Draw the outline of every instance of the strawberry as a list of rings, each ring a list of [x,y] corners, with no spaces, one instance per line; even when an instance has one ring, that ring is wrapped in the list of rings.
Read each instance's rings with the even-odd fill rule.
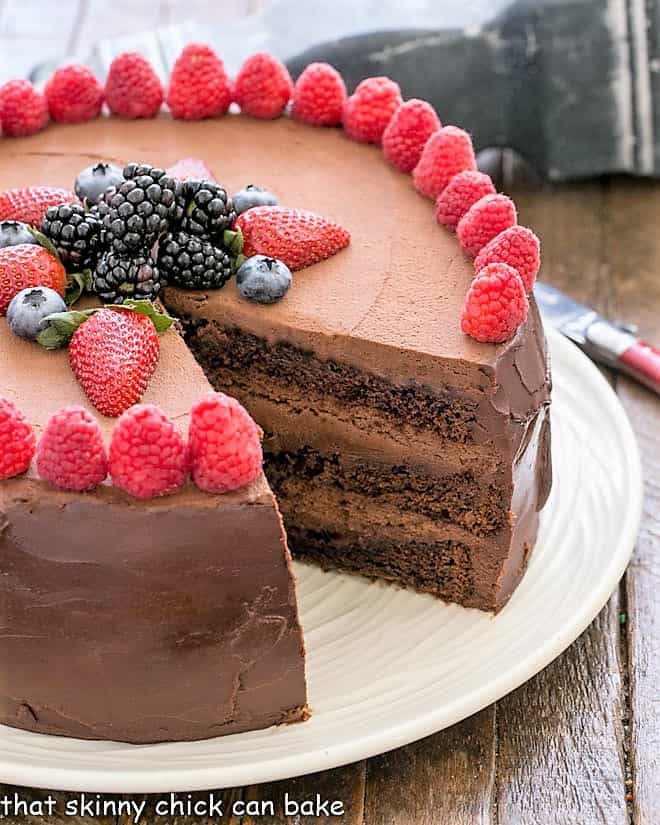
[[[11,220],[29,224],[36,228],[40,228],[42,220],[49,207],[76,201],[76,197],[73,192],[62,188],[43,186],[30,186],[23,188],[6,190],[0,193],[0,221]]]
[[[204,161],[196,158],[189,157],[178,160],[177,162],[166,170],[166,174],[170,177],[183,181],[189,179],[216,181],[216,177]]]
[[[72,369],[88,398],[104,416],[118,416],[140,400],[155,370],[160,355],[160,346],[157,332],[149,317],[134,312],[112,309],[101,309],[95,313],[78,328],[71,338],[69,349],[69,358]]]
[[[5,315],[10,302],[17,293],[26,288],[40,286],[49,287],[63,296],[66,288],[66,275],[64,267],[59,260],[42,246],[33,244],[21,244],[14,246],[0,248],[0,315]]]
[[[149,62],[140,53],[128,52],[117,56],[111,63],[105,86],[105,99],[112,113],[129,118],[152,118],[160,111],[164,95],[160,79]]]
[[[56,121],[67,123],[81,123],[97,117],[101,110],[104,97],[103,88],[91,70],[84,65],[75,63],[58,68],[47,83],[44,91],[51,117]]]
[[[292,270],[299,270],[331,256],[350,244],[350,234],[338,224],[313,212],[276,206],[262,206],[250,209],[239,216],[235,223],[235,228],[240,229],[243,236],[243,253],[247,258],[257,254],[279,259]]]
[[[243,64],[235,80],[233,91],[234,100],[240,105],[242,113],[265,119],[272,119],[281,115],[292,94],[293,84],[287,68],[278,60],[271,55],[263,52],[251,56]]]
[[[49,119],[48,106],[44,95],[36,90],[28,80],[12,80],[0,87],[0,124],[4,135],[12,137],[18,137],[31,135],[40,131],[47,125]]]
[[[232,95],[231,86],[224,67],[224,63],[210,47],[206,45],[193,43],[186,46],[177,59],[172,70],[166,101],[173,117],[186,120],[197,120],[224,114],[230,106]]]
[[[91,402],[105,416],[117,416],[139,401],[156,367],[160,351],[158,333],[167,330],[175,320],[156,309],[151,302],[127,299],[122,306],[109,306],[79,311],[56,313],[48,317],[49,324],[37,337],[37,342],[48,349],[56,349],[69,344],[69,360],[74,373]]]

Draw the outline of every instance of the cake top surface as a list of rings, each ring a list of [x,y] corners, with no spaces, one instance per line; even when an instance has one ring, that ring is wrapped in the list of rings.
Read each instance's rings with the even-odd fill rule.
[[[340,130],[309,127],[283,117],[271,122],[232,114],[220,119],[189,123],[165,118],[137,121],[103,118],[77,126],[52,125],[48,130],[28,138],[3,142],[0,152],[0,184],[2,188],[41,184],[71,187],[80,169],[101,159],[121,165],[134,159],[167,168],[182,157],[198,157],[208,164],[220,183],[232,192],[251,182],[274,190],[283,205],[311,210],[340,222],[352,235],[351,246],[332,257],[294,274],[294,285],[282,301],[272,306],[253,306],[240,297],[234,281],[221,290],[209,293],[204,309],[212,316],[214,305],[230,306],[240,313],[259,314],[261,323],[367,341],[412,352],[494,366],[505,351],[516,344],[518,336],[503,345],[481,344],[463,335],[458,325],[465,294],[474,276],[472,266],[453,235],[434,221],[432,202],[414,191],[411,178],[390,166],[377,147],[351,142]]]

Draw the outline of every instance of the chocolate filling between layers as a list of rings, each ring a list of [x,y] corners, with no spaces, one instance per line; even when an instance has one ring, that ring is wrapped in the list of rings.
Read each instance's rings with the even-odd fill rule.
[[[320,489],[328,487],[369,498],[405,511],[410,511],[435,521],[455,523],[480,536],[496,533],[507,524],[508,514],[502,506],[502,495],[495,484],[480,485],[471,471],[438,477],[429,476],[403,465],[385,466],[363,460],[345,462],[337,453],[326,455],[308,446],[296,451],[271,452],[267,449],[268,441],[266,437],[265,459],[267,476],[283,508],[288,511],[287,502],[294,504],[311,488]]]
[[[213,321],[199,320],[183,320],[187,343],[215,387],[224,384],[219,379],[226,370],[237,376],[248,375],[251,381],[258,375],[267,383],[297,387],[305,395],[327,396],[330,387],[334,399],[346,407],[361,406],[378,410],[392,422],[413,427],[418,430],[429,430],[441,437],[459,443],[473,443],[478,409],[477,401],[458,397],[448,390],[438,392],[416,384],[396,385],[384,378],[358,369],[345,363],[320,359],[312,352],[285,341],[272,344],[249,332],[235,327],[223,327]]]

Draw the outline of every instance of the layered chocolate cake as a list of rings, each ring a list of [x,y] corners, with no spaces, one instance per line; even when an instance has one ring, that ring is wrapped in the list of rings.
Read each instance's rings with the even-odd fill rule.
[[[0,663],[0,722],[33,731],[138,742],[202,738],[306,719],[304,652],[284,523],[296,558],[410,588],[463,606],[496,612],[504,606],[524,574],[551,484],[548,363],[542,324],[530,288],[538,266],[538,238],[497,234],[516,224],[515,207],[476,172],[469,136],[452,126],[435,137],[441,125],[428,105],[413,101],[386,136],[386,157],[373,145],[401,101],[397,85],[378,77],[344,106],[344,131],[301,123],[339,124],[344,83],[329,67],[313,68],[311,89],[294,98],[293,117],[279,117],[292,91],[285,68],[263,54],[248,61],[232,92],[247,114],[226,114],[231,92],[226,76],[218,110],[207,111],[205,97],[188,106],[196,85],[185,75],[168,101],[177,119],[154,115],[160,99],[138,120],[100,117],[78,125],[56,125],[0,146],[0,189],[45,185],[70,188],[82,169],[101,160],[121,168],[97,209],[86,202],[48,214],[42,227],[67,255],[66,221],[76,221],[109,246],[92,276],[98,301],[123,301],[121,274],[138,260],[142,281],[128,284],[158,298],[179,319],[186,343],[173,329],[164,335],[159,365],[144,395],[186,432],[191,406],[210,386],[240,400],[264,431],[265,476],[224,495],[205,493],[192,467],[192,481],[175,494],[141,501],[106,481],[92,492],[72,493],[48,486],[33,470],[0,483]],[[54,411],[73,402],[92,409],[62,352],[52,353],[12,336],[3,322],[0,326],[0,395],[15,403],[40,434]],[[274,246],[284,254],[261,251],[251,293],[242,278],[240,221],[228,195],[252,182],[266,188],[288,211],[259,213],[266,242],[275,216],[298,223],[299,234],[283,228]],[[184,158],[222,184],[192,181],[182,207],[163,170]],[[461,169],[470,173],[448,208],[460,240],[434,220],[430,201]],[[329,97],[314,98],[317,83],[332,82],[341,99],[327,118],[319,109]],[[490,238],[497,243],[476,277],[471,259]],[[422,158],[412,178],[406,173],[433,141],[434,151],[459,153]],[[171,282],[161,291],[152,252]],[[285,238],[305,248],[286,262]],[[312,234],[320,225],[333,235],[334,248]],[[115,421],[100,416],[103,434],[109,439]],[[424,141],[409,123],[409,116],[424,124]],[[187,290],[178,265],[198,288]],[[474,184],[472,201],[457,205]],[[536,259],[524,244],[536,242]]]

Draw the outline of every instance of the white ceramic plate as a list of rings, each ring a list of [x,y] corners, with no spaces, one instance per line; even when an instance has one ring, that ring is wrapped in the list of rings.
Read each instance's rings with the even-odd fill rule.
[[[585,629],[605,603],[623,573],[635,541],[641,510],[642,486],[639,456],[631,427],[615,395],[594,366],[574,346],[549,329],[554,381],[553,426],[554,489],[543,513],[541,532],[526,576],[507,607],[496,617],[439,603],[434,599],[348,576],[324,573],[310,566],[297,565],[303,624],[307,643],[310,700],[315,712],[310,722],[199,742],[136,746],[50,737],[0,727],[0,780],[11,783],[82,791],[157,792],[218,788],[286,778],[333,767],[401,746],[459,721],[510,692],[553,660]]]

